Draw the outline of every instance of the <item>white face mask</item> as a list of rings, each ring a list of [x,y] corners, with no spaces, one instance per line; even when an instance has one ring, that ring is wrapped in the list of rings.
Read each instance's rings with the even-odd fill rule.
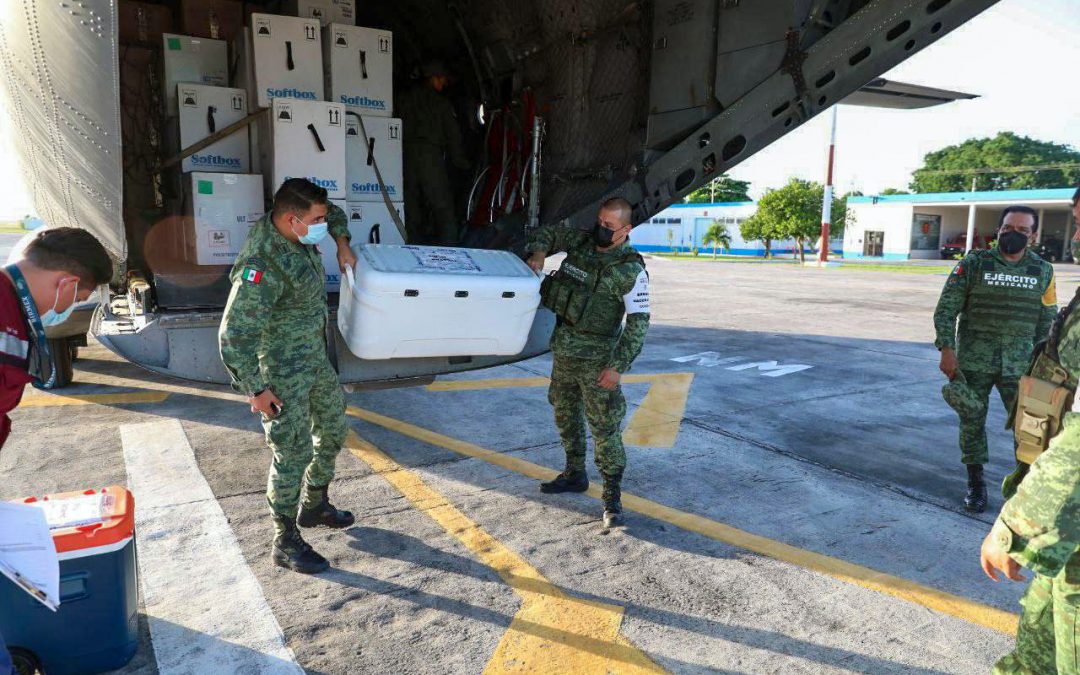
[[[77,303],[78,287],[78,280],[76,280],[74,293],[72,297],[72,301],[68,307],[61,312],[57,312],[56,308],[59,303],[60,295],[60,286],[58,285],[53,307],[44,313],[40,319],[43,327],[48,327],[58,325],[64,323],[69,317],[73,311]]]

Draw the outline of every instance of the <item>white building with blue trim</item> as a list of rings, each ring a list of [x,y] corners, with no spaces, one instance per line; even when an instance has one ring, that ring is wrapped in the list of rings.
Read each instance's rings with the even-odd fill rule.
[[[740,235],[739,225],[756,212],[756,202],[740,202],[674,204],[633,229],[630,240],[637,250],[647,252],[690,252],[697,247],[702,253],[711,253],[712,248],[702,244],[705,234],[714,221],[726,225],[731,239],[731,249],[719,251],[728,255],[763,256],[765,249],[764,243],[759,241],[745,242]],[[790,240],[772,242],[771,250],[774,255],[791,254],[795,249],[795,243]]]
[[[983,248],[994,236],[999,226],[1002,209],[1010,205],[1024,205],[1035,209],[1040,215],[1040,227],[1036,237],[1045,255],[1053,261],[1064,259],[1069,251],[1069,242],[1076,230],[1071,211],[1071,199],[1076,188],[1053,189],[911,194],[849,197],[843,249],[845,259],[875,259],[884,260],[939,259],[943,257],[942,248],[950,246],[963,250],[969,221],[974,225],[974,248]]]

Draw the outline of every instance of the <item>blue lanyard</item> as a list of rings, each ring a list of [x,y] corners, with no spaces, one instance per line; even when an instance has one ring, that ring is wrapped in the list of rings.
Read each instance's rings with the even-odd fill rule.
[[[13,264],[5,267],[14,282],[15,288],[25,314],[30,323],[31,330],[36,340],[38,352],[38,365],[45,363],[49,364],[50,375],[47,379],[41,380],[40,372],[34,373],[35,368],[31,364],[30,373],[34,378],[33,387],[40,389],[50,389],[55,385],[56,379],[55,367],[52,361],[43,325],[36,304],[31,296],[29,287],[24,277],[18,267]],[[28,354],[28,365],[33,363]]]

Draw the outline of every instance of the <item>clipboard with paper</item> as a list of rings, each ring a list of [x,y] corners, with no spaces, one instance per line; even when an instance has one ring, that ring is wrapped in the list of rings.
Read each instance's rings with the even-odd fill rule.
[[[45,510],[35,506],[0,501],[0,573],[51,610],[56,611],[59,606],[59,563]]]

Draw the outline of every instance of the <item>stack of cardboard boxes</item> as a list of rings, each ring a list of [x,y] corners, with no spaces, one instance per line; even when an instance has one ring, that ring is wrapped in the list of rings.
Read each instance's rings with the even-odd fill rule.
[[[176,17],[163,5],[123,0],[120,5],[122,43],[161,47],[160,95],[164,118],[164,154],[171,154],[195,144],[264,107],[269,111],[258,121],[186,157],[181,164],[179,256],[185,265],[226,267],[234,261],[253,224],[266,211],[267,201],[286,178],[305,177],[328,190],[331,200],[347,213],[354,242],[402,243],[402,239],[384,201],[371,159],[378,163],[387,192],[398,215],[403,217],[402,200],[401,121],[393,117],[392,34],[388,31],[355,26],[355,0],[287,0],[279,6],[289,16],[262,13],[236,0],[181,0]],[[336,245],[328,239],[322,246],[329,290],[339,285]]]

